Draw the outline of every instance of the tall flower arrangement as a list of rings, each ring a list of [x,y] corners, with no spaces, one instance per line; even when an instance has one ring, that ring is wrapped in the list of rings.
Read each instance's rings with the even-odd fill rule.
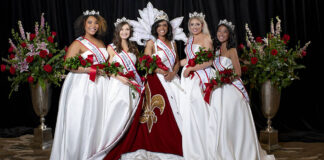
[[[288,48],[288,44],[290,40],[290,36],[287,34],[281,35],[281,20],[276,16],[277,22],[275,27],[272,19],[270,24],[271,31],[267,33],[266,37],[258,37],[254,38],[247,23],[245,27],[246,31],[246,38],[247,48],[242,44],[238,47],[244,51],[241,57],[244,63],[242,66],[242,72],[248,77],[244,79],[246,79],[252,88],[256,87],[256,88],[266,81],[271,80],[272,84],[278,87],[278,89],[284,88],[290,85],[292,81],[299,78],[296,73],[297,69],[305,68],[305,66],[301,64],[298,64],[298,59],[302,59],[307,54],[306,49],[310,43],[310,41],[306,43],[303,47],[300,47],[299,41],[295,48]]]
[[[63,61],[63,57],[65,54],[65,50],[61,50],[57,48],[57,43],[55,42],[56,32],[51,31],[50,27],[45,21],[44,16],[42,12],[40,25],[36,21],[35,26],[34,33],[25,32],[21,21],[18,21],[19,33],[12,29],[12,38],[13,39],[9,38],[9,44],[10,46],[8,50],[9,53],[8,58],[1,58],[7,64],[1,64],[1,71],[3,72],[7,70],[11,73],[8,79],[11,83],[11,87],[12,89],[9,95],[10,96],[13,91],[17,91],[20,84],[25,82],[34,83],[39,83],[45,89],[45,81],[52,83],[58,86],[60,85],[59,81],[60,82],[64,74]]]

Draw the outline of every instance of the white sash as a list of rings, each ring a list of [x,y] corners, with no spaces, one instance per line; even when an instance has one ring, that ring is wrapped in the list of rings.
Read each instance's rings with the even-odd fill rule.
[[[95,46],[95,45],[85,38],[83,37],[78,37],[76,40],[78,41],[83,45],[89,50],[92,52],[98,63],[105,63],[107,59],[106,59],[104,55],[100,50],[99,48]]]
[[[173,67],[175,63],[176,57],[176,55],[173,49],[172,51],[164,42],[159,39],[158,38],[156,42],[155,42],[157,46],[161,49],[167,58],[169,63],[165,64],[169,69],[172,73],[173,70]],[[156,51],[157,53],[157,50]]]
[[[201,70],[195,71],[195,72],[200,79],[200,82],[202,86],[202,89],[205,90],[206,88],[205,83],[209,83],[209,78],[210,80],[209,76],[211,72],[211,68],[209,67],[206,68]],[[192,37],[191,36],[188,40],[188,41],[185,51],[186,49],[187,61],[187,62],[191,59],[195,58],[195,52],[192,51],[193,41],[194,43],[194,38]]]
[[[140,88],[141,92],[145,91],[144,90],[144,84],[143,84],[139,75],[137,71],[134,63],[127,53],[123,50],[119,53],[117,53],[115,49],[116,49],[116,47],[113,43],[111,44],[110,45],[115,53],[121,60],[123,64],[122,64],[127,71],[127,72],[132,71],[134,72],[135,76],[135,82],[133,79],[132,81],[141,87]]]
[[[248,103],[249,101],[249,97],[247,92],[241,79],[240,78],[238,79],[234,79],[236,80],[232,81],[232,85],[238,89],[242,94],[244,98],[245,98]],[[213,64],[215,67],[219,72],[225,70],[225,66],[224,68],[223,65],[222,65],[220,60],[220,56],[218,56],[218,58],[217,56],[213,62]]]

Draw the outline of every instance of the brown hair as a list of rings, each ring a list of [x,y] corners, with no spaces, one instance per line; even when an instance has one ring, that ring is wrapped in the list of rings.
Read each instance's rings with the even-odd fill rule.
[[[94,37],[101,39],[105,36],[107,28],[107,24],[105,19],[102,16],[98,15],[82,15],[78,17],[74,23],[75,34],[76,38],[80,36],[84,36],[85,34],[85,24],[88,18],[91,16],[95,17],[98,20],[99,28]]]
[[[130,28],[130,35],[128,39],[127,39],[129,50],[129,52],[133,53],[137,56],[139,51],[138,50],[135,44],[136,43],[134,43],[129,40],[130,36],[131,38],[133,34],[133,28],[129,23],[125,22],[120,22],[122,23],[119,23],[116,27],[114,32],[113,43],[116,47],[116,50],[118,53],[122,51],[122,48],[121,44],[122,40],[120,36],[120,32],[123,26],[127,24]]]

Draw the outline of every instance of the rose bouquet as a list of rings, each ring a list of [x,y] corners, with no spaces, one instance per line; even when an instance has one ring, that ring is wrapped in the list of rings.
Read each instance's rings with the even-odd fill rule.
[[[63,61],[63,57],[65,54],[65,50],[61,50],[57,48],[57,44],[54,40],[56,36],[56,32],[50,30],[50,26],[44,21],[44,12],[41,16],[41,21],[40,25],[36,21],[34,33],[25,32],[21,21],[18,21],[19,33],[12,29],[12,33],[13,39],[9,38],[9,42],[10,46],[8,50],[9,54],[8,58],[1,58],[7,64],[1,64],[1,71],[3,72],[9,69],[10,75],[8,79],[11,83],[11,87],[12,89],[9,95],[9,98],[13,91],[17,91],[19,87],[19,84],[26,82],[33,83],[39,83],[42,88],[45,89],[45,81],[52,83],[59,86],[61,81],[64,74]]]
[[[210,50],[205,50],[204,48],[200,47],[198,52],[195,53],[195,58],[191,59],[188,61],[188,65],[191,67],[193,67],[197,64],[201,64],[205,62],[207,62],[214,59],[215,55],[215,53]]]
[[[246,48],[242,43],[239,47],[243,52],[241,58],[244,63],[242,66],[242,73],[248,77],[244,79],[246,79],[250,85],[251,88],[255,88],[263,83],[268,80],[271,80],[272,84],[278,87],[278,89],[284,88],[290,85],[292,81],[299,78],[296,74],[297,69],[305,68],[305,65],[298,64],[297,59],[300,59],[306,56],[306,49],[311,42],[307,42],[304,47],[301,48],[299,42],[298,43],[295,48],[290,48],[287,46],[290,40],[290,36],[288,34],[284,34],[281,38],[281,20],[276,16],[277,21],[275,29],[273,21],[271,19],[271,32],[265,37],[258,37],[254,38],[247,23],[245,27],[247,34],[246,38],[247,46]]]
[[[145,73],[145,78],[148,74],[152,74],[156,68],[159,68],[165,71],[168,71],[169,69],[169,68],[165,66],[161,60],[161,58],[157,55],[151,56],[145,55],[139,58],[139,62],[137,68],[138,70],[146,72]]]

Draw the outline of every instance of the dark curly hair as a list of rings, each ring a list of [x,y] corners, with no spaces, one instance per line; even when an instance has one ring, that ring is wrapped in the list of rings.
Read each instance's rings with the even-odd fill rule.
[[[116,50],[118,53],[122,51],[122,47],[121,44],[122,40],[120,36],[120,32],[122,29],[122,28],[124,25],[128,25],[130,28],[130,35],[128,39],[127,39],[129,50],[129,52],[133,53],[137,56],[139,51],[138,50],[135,44],[129,40],[130,36],[131,38],[133,34],[133,28],[129,23],[125,22],[120,22],[122,23],[119,23],[116,27],[114,32],[113,43],[116,47]]]
[[[107,28],[107,24],[105,19],[99,15],[82,15],[78,17],[74,23],[75,37],[76,38],[82,36],[84,36],[86,32],[85,29],[85,24],[88,18],[91,16],[95,17],[98,20],[99,28],[95,35],[93,36],[99,39],[101,39],[105,36]]]
[[[160,20],[156,21],[152,26],[151,33],[157,40],[158,36],[157,29],[159,27],[159,23],[163,21],[166,21],[168,26],[168,31],[166,35],[166,39],[170,41],[174,40],[173,39],[172,27],[169,21],[163,20]]]
[[[225,26],[227,29],[229,33],[228,39],[226,47],[228,48],[226,49],[235,48],[237,47],[236,38],[235,34],[231,27],[227,26],[228,25],[220,24],[222,25],[218,25],[218,27],[216,29],[216,35],[217,33],[217,32],[220,26]],[[217,37],[217,34],[215,40],[215,45],[214,45],[216,48],[217,51],[220,47],[221,45],[221,41],[220,43]]]

